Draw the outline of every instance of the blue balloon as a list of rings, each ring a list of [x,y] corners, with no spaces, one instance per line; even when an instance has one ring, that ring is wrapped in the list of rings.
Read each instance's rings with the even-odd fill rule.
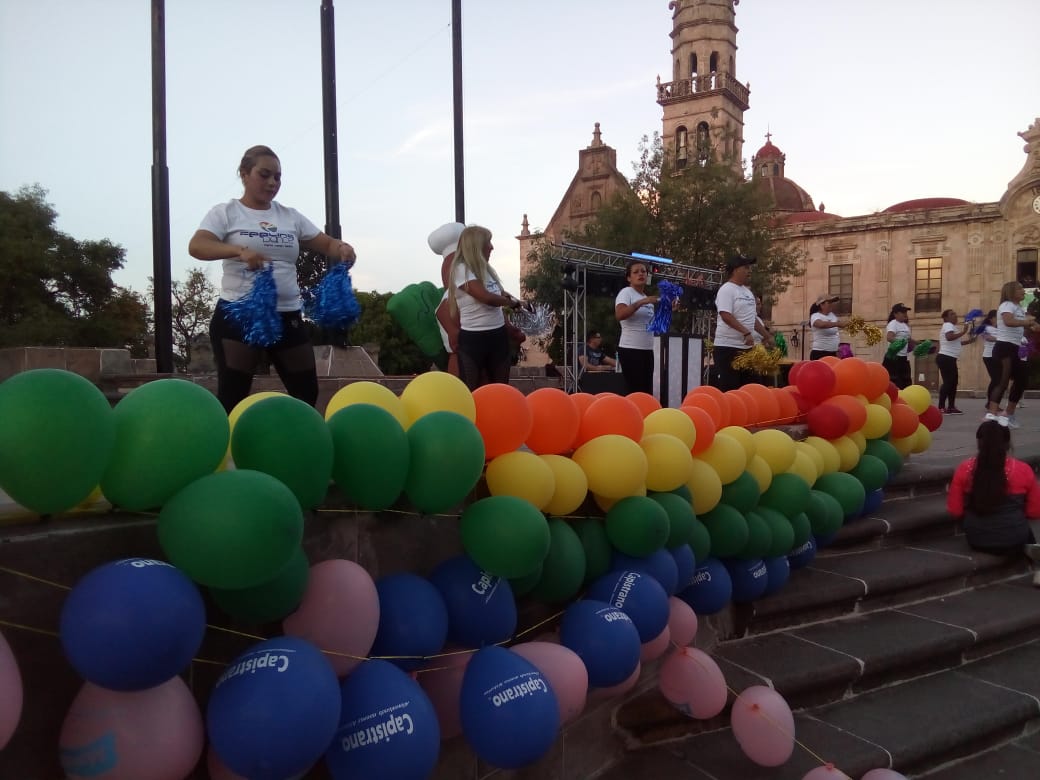
[[[384,778],[403,780],[427,778],[433,773],[438,760],[440,748],[440,728],[434,707],[421,687],[406,672],[386,661],[375,659],[359,664],[341,684],[341,711],[338,728],[326,754],[326,763],[335,780],[374,780]]]
[[[467,556],[461,555],[443,562],[428,577],[444,600],[448,616],[448,640],[463,647],[476,648],[505,641],[513,637],[517,624],[517,610],[511,587],[508,580],[484,572]]]
[[[669,550],[676,564],[677,572],[677,583],[675,588],[672,593],[677,593],[692,584],[693,579],[697,566],[694,553],[692,547],[688,544],[684,544]]]
[[[764,594],[767,584],[767,571],[764,563],[761,559],[751,560],[729,559],[726,563],[732,584],[732,600],[736,603],[749,603],[759,598]]]
[[[729,573],[724,564],[717,559],[709,557],[696,568],[691,585],[676,595],[683,600],[699,615],[711,615],[720,611],[731,601],[733,588]]]
[[[770,595],[780,590],[789,580],[791,568],[789,560],[786,556],[778,556],[776,557],[768,558],[764,561],[767,572],[767,583],[765,591],[763,595]]]
[[[464,737],[479,757],[491,765],[505,769],[515,769],[534,763],[548,752],[556,738],[560,723],[557,699],[545,677],[533,664],[510,650],[492,646],[477,651],[466,666],[460,693],[460,719]]]
[[[565,611],[561,622],[560,643],[574,652],[582,659],[588,673],[589,684],[594,687],[610,687],[621,683],[631,676],[639,664],[641,647],[639,631],[626,613],[605,602],[591,599],[582,599],[569,606]]]
[[[787,557],[791,571],[796,570],[805,566],[812,562],[816,555],[818,544],[815,538],[810,538],[805,544],[791,551]]]
[[[623,611],[634,623],[639,634],[641,643],[648,642],[658,636],[668,624],[669,612],[668,595],[655,578],[648,573],[636,570],[615,570],[598,579],[590,585],[585,595],[589,599],[605,602]]]
[[[77,583],[64,602],[60,618],[60,635],[65,654],[70,663],[83,678],[103,688],[118,691],[136,691],[155,687],[169,680],[187,668],[200,647],[205,631],[206,619],[204,602],[195,584],[178,569],[165,562],[140,558],[131,558],[108,563],[92,570]]]
[[[422,658],[437,654],[445,645],[448,629],[448,612],[441,594],[430,581],[410,572],[382,577],[376,584],[380,607],[378,631],[369,655],[373,657],[387,656],[388,661],[406,671],[414,670],[424,663]],[[416,658],[395,658],[391,656],[415,656]]]
[[[643,572],[653,577],[669,596],[675,592],[678,582],[678,571],[676,560],[668,548],[662,548],[645,557],[634,557],[615,551],[612,557],[611,570],[631,570]]]
[[[864,515],[875,512],[879,509],[884,500],[884,492],[883,488],[879,488],[867,492],[861,515]]]

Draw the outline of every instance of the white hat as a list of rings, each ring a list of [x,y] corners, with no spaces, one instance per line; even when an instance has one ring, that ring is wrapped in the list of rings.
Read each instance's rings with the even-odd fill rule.
[[[431,250],[435,253],[444,257],[456,251],[459,239],[466,226],[463,223],[453,222],[442,225],[433,231],[428,238],[428,243]]]

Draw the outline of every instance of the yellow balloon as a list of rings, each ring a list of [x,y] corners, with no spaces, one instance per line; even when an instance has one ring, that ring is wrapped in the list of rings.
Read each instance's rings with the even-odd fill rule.
[[[590,491],[597,495],[612,499],[618,499],[639,494],[644,489],[648,470],[647,458],[639,444],[624,436],[608,433],[594,438],[582,445],[573,453],[572,458],[582,469],[586,476]]]
[[[867,439],[877,439],[881,438],[888,433],[891,428],[892,420],[889,409],[881,404],[872,402],[866,406],[867,413],[867,417],[866,421],[861,429],[861,431]],[[883,396],[887,399],[887,395]]]
[[[232,430],[243,412],[257,402],[271,397],[284,396],[285,393],[274,391],[264,391],[252,394],[238,402],[229,414],[229,425]]]
[[[338,390],[329,401],[325,413],[325,419],[329,420],[337,412],[349,405],[363,403],[374,405],[379,407],[390,413],[405,429],[408,425],[408,419],[403,402],[394,392],[385,386],[371,381],[358,381],[346,385]]]
[[[692,472],[692,455],[690,449],[683,440],[670,434],[662,433],[643,435],[640,445],[647,458],[648,469],[646,479],[646,488],[651,491],[666,492],[676,489],[685,484]],[[686,417],[685,413],[680,412],[681,416]]]
[[[771,484],[773,476],[773,472],[771,468],[761,455],[756,455],[750,459],[746,467],[746,471],[752,475],[758,485],[760,493],[764,493],[768,489]]]
[[[697,516],[704,514],[715,508],[721,500],[723,486],[715,469],[709,464],[696,457],[693,460],[693,467],[692,474],[687,484],[692,496],[692,505]]]
[[[644,436],[659,433],[670,434],[677,437],[685,443],[688,449],[692,450],[696,440],[696,429],[691,418],[678,409],[668,408],[664,408],[654,411],[644,418]]]
[[[706,450],[699,454],[699,458],[714,469],[723,485],[729,484],[738,478],[745,470],[749,457],[746,450],[737,439],[727,433],[719,432],[715,437],[711,446]]]
[[[541,510],[551,501],[555,490],[555,478],[552,468],[535,454],[527,451],[516,451],[497,456],[488,463],[485,474],[485,480],[491,495],[496,496],[506,495],[522,498]]]
[[[851,439],[856,445],[860,455],[861,456],[866,452],[866,438],[861,431],[855,431],[847,434],[847,437]]]
[[[796,443],[796,452],[801,452],[808,456],[812,461],[818,478],[825,473],[825,461],[821,451],[804,441]]]
[[[460,379],[446,372],[432,371],[419,375],[410,381],[401,394],[407,421],[403,427],[407,428],[422,416],[435,411],[449,411],[457,413],[475,423],[476,417],[475,402],[468,388]]]
[[[555,488],[552,497],[542,511],[552,515],[560,516],[568,515],[578,509],[584,501],[588,492],[588,481],[580,466],[568,457],[557,455],[538,455],[553,471]]]
[[[795,452],[795,456],[792,466],[788,469],[788,473],[794,474],[800,477],[811,487],[820,475],[817,471],[812,458],[803,451],[800,450]]]
[[[932,445],[932,435],[925,425],[919,423],[917,431],[913,436],[914,442],[911,452],[915,454],[919,454],[925,452]]]
[[[794,442],[788,434],[780,430],[767,428],[752,434],[757,455],[762,457],[774,474],[781,473],[789,470],[795,458],[795,449]]]
[[[841,470],[841,459],[837,450],[831,442],[820,437],[810,436],[805,439],[806,444],[816,449],[822,457],[824,462],[824,466],[822,474],[833,473]]]
[[[871,400],[871,403],[881,406],[890,412],[892,405],[892,401],[887,393],[883,393],[876,398]]]
[[[847,472],[854,468],[858,463],[860,459],[860,454],[859,449],[854,441],[847,436],[844,436],[830,441],[837,451],[839,455],[840,465],[840,471]]]
[[[916,443],[917,437],[917,432],[909,436],[897,439],[891,439],[889,443],[905,458],[910,455]]]
[[[609,512],[614,505],[623,498],[609,498],[592,493],[593,502],[605,513]],[[646,492],[645,488],[640,492],[638,492],[632,495],[641,496],[645,496]]]
[[[748,461],[756,454],[756,446],[754,436],[748,429],[741,426],[727,426],[718,431],[718,433],[725,434],[736,440],[744,448]]]
[[[927,388],[921,385],[914,384],[900,390],[899,394],[908,405],[918,414],[922,414],[928,407],[931,403],[931,393]]]

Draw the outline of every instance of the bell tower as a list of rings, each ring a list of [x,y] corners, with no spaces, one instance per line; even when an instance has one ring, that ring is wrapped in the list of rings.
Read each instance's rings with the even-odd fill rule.
[[[672,81],[657,83],[657,102],[663,107],[662,136],[667,165],[676,170],[708,161],[731,161],[737,171],[741,168],[743,136],[743,113],[747,110],[750,87],[737,81],[735,7],[740,0],[671,0],[668,7],[673,11],[672,48]]]

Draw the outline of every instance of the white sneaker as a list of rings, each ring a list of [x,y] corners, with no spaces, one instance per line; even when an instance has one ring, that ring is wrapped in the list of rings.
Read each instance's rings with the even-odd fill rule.
[[[1040,544],[1025,544],[1023,550],[1027,557],[1034,561],[1040,562]]]
[[[984,417],[984,421],[998,421],[998,415],[991,412],[987,412]]]
[[[1007,424],[1009,428],[1014,429],[1018,429],[1022,427],[1017,421],[1015,415],[1007,415]]]

